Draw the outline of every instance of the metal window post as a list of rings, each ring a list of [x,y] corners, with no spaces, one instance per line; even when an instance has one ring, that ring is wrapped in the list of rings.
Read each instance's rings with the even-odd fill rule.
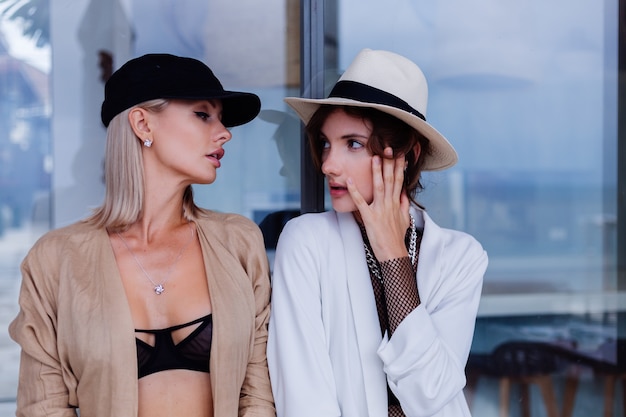
[[[324,0],[302,0],[301,5],[301,90],[302,97],[313,98],[322,98],[324,94],[324,77],[315,74],[323,74],[325,64],[324,59]],[[318,173],[313,164],[308,144],[303,129],[301,131],[301,213],[324,211],[324,186],[323,177]]]

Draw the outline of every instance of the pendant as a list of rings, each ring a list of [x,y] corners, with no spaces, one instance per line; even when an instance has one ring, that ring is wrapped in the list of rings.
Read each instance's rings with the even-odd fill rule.
[[[160,284],[158,284],[158,285],[154,287],[154,290],[157,295],[159,295],[163,293],[164,291],[164,287]]]

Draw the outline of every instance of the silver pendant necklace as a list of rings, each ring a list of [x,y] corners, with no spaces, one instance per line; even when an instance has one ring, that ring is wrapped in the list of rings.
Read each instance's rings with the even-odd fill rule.
[[[190,221],[189,223],[191,235],[189,240],[180,250],[177,256],[172,263],[168,268],[164,279],[160,283],[156,283],[150,276],[144,268],[132,250],[131,250],[126,241],[118,231],[116,233],[141,270],[147,279],[152,283],[154,292],[158,295],[160,295],[165,291],[164,284],[169,278],[175,265],[176,265],[182,256],[186,248],[189,246],[193,239],[193,228]]]
[[[410,231],[409,246],[408,250],[411,263],[414,269],[416,264],[417,258],[417,232],[414,218],[410,213]],[[382,284],[383,282],[382,274],[379,265],[370,248],[368,244],[364,240],[364,244],[363,242],[368,267],[374,274],[380,283]]]

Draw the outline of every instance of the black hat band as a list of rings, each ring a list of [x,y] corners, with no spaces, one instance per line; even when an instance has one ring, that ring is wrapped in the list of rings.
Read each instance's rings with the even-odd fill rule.
[[[368,103],[386,105],[400,109],[416,116],[425,121],[427,120],[422,113],[412,107],[405,101],[390,93],[362,83],[346,80],[341,80],[336,83],[329,95],[329,98],[333,97],[338,98],[345,98]]]

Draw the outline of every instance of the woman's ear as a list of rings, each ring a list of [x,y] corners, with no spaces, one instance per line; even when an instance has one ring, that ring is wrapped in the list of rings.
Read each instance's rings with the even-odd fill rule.
[[[144,108],[136,107],[131,109],[128,115],[128,119],[131,127],[137,137],[138,137],[142,140],[147,139],[151,139],[151,130],[149,122],[149,114]]]
[[[421,151],[421,145],[418,141],[412,149],[412,151],[414,155],[414,159],[416,163],[419,159],[419,158]]]

